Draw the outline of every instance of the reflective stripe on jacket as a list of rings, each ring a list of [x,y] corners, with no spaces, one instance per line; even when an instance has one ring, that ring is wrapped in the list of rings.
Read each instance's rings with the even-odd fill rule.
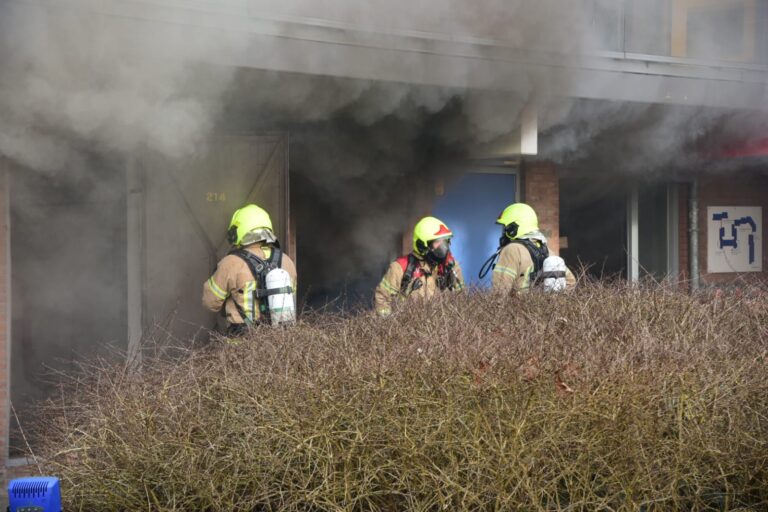
[[[205,307],[214,312],[219,312],[223,307],[229,324],[241,324],[245,322],[238,310],[236,303],[243,309],[252,321],[258,322],[261,317],[258,306],[252,303],[252,293],[257,287],[256,281],[245,261],[236,255],[227,255],[219,261],[216,271],[203,285],[202,303]],[[297,274],[295,264],[287,255],[283,253],[281,267],[288,272],[293,283],[294,293],[297,289]],[[267,260],[271,254],[271,249],[268,245],[260,244],[255,244],[245,248],[263,260]],[[250,318],[252,314],[255,318]]]
[[[492,289],[508,292],[527,290],[530,286],[530,275],[534,268],[534,263],[530,253],[524,245],[517,243],[510,243],[503,248],[500,254],[492,275]],[[569,269],[566,269],[566,280],[567,288],[575,287],[576,281],[575,277]]]

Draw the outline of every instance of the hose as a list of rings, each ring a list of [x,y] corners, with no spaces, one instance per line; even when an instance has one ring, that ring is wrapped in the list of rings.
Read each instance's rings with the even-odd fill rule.
[[[496,252],[489,257],[481,267],[478,277],[480,280],[484,279],[487,274],[495,267],[496,263],[502,249],[501,246]]]

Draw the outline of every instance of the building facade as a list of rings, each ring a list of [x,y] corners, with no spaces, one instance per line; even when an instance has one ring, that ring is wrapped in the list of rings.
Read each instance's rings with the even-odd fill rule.
[[[765,213],[768,206],[768,153],[744,137],[742,150],[711,157],[711,166],[686,166],[641,177],[618,166],[581,172],[565,157],[549,157],[544,114],[550,102],[566,99],[612,105],[662,105],[697,108],[704,112],[753,112],[765,107],[768,77],[768,4],[754,0],[586,0],[579,3],[579,26],[557,19],[555,36],[531,47],[521,35],[540,41],[518,22],[520,12],[495,12],[495,2],[474,1],[468,14],[460,2],[436,2],[425,11],[412,2],[337,0],[329,10],[326,3],[247,1],[106,0],[98,3],[78,0],[9,0],[20,9],[61,9],[84,14],[130,46],[151,37],[194,42],[207,50],[198,57],[223,68],[307,77],[340,79],[355,84],[396,84],[434,90],[521,95],[526,114],[511,118],[496,144],[477,148],[458,181],[438,183],[419,206],[392,217],[402,224],[387,232],[385,259],[410,248],[408,221],[431,212],[448,218],[456,232],[481,233],[482,254],[465,256],[481,261],[499,237],[492,217],[498,206],[521,200],[533,205],[553,251],[561,253],[572,267],[584,266],[591,275],[636,280],[648,277],[677,280],[683,286],[735,286],[768,280]],[[109,193],[83,199],[78,183],[53,186],[43,178],[30,185],[24,170],[8,158],[0,161],[0,457],[9,458],[10,402],[18,405],[46,394],[38,385],[39,369],[53,358],[75,361],[77,354],[97,352],[106,337],[132,357],[140,355],[140,341],[159,334],[158,319],[178,318],[176,337],[194,337],[212,319],[200,308],[197,288],[226,248],[223,228],[235,206],[253,200],[269,206],[288,253],[298,260],[299,280],[330,296],[343,290],[311,281],[329,269],[303,270],[300,238],[322,231],[334,212],[329,208],[302,212],[292,192],[294,184],[310,187],[300,200],[378,178],[372,171],[314,188],[305,175],[293,174],[292,131],[277,121],[273,126],[219,134],[204,158],[178,168],[148,158],[104,162],[96,183]],[[80,310],[66,310],[62,318],[93,314],[101,320],[47,334],[38,320],[40,311],[59,310],[71,294],[89,297]],[[108,266],[73,257],[74,266],[39,249],[34,236],[51,225],[57,245],[94,246]],[[31,292],[41,268],[53,269],[62,294],[42,299]],[[477,209],[452,192],[457,186],[494,199]],[[79,290],[85,272],[95,272],[107,291]],[[291,121],[299,134],[317,119],[300,113]],[[579,39],[584,47],[578,56],[564,51],[563,40]],[[336,242],[325,237],[314,244],[331,253]],[[598,148],[587,147],[583,160],[597,157]],[[467,275],[477,274],[474,263],[464,267]],[[536,15],[553,17],[530,4]],[[168,273],[169,262],[180,272]],[[95,340],[79,346],[74,340]]]

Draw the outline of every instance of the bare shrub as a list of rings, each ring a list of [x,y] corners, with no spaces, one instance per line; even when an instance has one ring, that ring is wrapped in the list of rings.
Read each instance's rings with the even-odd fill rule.
[[[768,301],[763,294],[686,294],[654,284],[636,287],[592,284],[568,294],[533,293],[513,298],[471,292],[428,303],[409,304],[384,320],[369,314],[308,316],[292,329],[259,329],[240,342],[146,358],[139,373],[102,361],[73,377],[61,399],[48,407],[43,454],[51,472],[61,475],[69,510],[255,511],[538,510],[727,510],[768,508]]]

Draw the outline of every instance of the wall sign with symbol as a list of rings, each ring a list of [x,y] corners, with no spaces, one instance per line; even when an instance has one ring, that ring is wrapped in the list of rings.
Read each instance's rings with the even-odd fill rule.
[[[709,273],[758,272],[763,270],[762,242],[763,226],[762,207],[709,206],[707,210],[708,223],[707,228],[708,248],[707,257]]]

